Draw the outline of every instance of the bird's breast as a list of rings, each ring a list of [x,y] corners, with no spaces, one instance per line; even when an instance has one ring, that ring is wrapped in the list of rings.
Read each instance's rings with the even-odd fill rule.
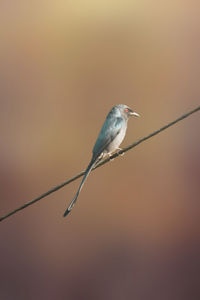
[[[108,153],[114,152],[119,147],[123,140],[125,136],[126,132],[126,126],[123,126],[120,130],[119,132],[112,142],[108,145],[107,149],[106,149]]]

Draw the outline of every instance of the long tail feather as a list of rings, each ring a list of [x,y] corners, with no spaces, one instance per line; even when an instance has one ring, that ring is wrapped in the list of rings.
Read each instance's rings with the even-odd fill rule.
[[[90,173],[92,169],[96,162],[96,159],[92,158],[92,159],[87,168],[85,172],[85,174],[83,178],[76,194],[68,207],[63,216],[65,217],[69,214],[73,207],[75,203],[76,202],[80,192],[85,182],[85,181]]]

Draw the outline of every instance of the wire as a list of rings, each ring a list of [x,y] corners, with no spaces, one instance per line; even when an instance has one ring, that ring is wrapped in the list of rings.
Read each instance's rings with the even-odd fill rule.
[[[118,157],[120,155],[132,149],[138,145],[158,134],[170,127],[174,125],[184,119],[188,117],[194,113],[200,110],[200,106],[199,106],[194,109],[180,116],[180,117],[169,123],[157,130],[142,138],[122,149],[108,158],[104,160],[95,166],[95,167],[92,171],[97,168],[102,166],[107,163],[111,160]],[[52,188],[48,191],[36,198],[13,210],[8,213],[0,218],[0,222],[15,214],[19,211],[24,209],[29,206],[32,205],[37,202],[44,198],[60,189],[74,181],[79,178],[85,174],[85,171],[82,171],[82,172],[73,177],[66,181]]]

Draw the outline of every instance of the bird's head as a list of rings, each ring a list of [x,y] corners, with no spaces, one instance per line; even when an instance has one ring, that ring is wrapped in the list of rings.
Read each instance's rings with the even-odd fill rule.
[[[122,104],[120,104],[115,107],[120,111],[121,115],[127,119],[132,116],[139,117],[141,116],[126,105]]]

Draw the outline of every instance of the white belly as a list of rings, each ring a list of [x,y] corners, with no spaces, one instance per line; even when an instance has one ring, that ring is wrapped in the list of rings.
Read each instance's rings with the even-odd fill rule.
[[[106,153],[111,153],[115,151],[119,147],[122,142],[124,138],[126,133],[126,128],[128,127],[124,126],[123,125],[123,129],[121,129],[119,133],[115,138],[109,145],[106,150],[108,152]]]

